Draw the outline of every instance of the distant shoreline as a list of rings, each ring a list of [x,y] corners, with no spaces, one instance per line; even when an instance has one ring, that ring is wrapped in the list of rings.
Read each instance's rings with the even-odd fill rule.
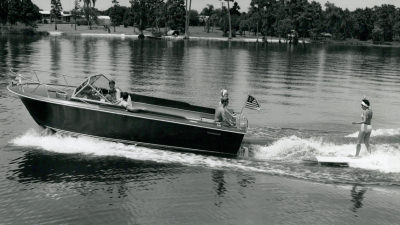
[[[33,36],[37,35],[42,36],[46,36],[50,34],[49,32],[45,31],[39,31],[36,29],[32,27],[26,26],[6,26],[0,25],[0,35],[26,35]]]
[[[373,43],[372,40],[363,41],[356,39],[347,39],[345,40],[337,40],[317,41],[312,41],[312,43],[317,44],[331,44],[338,45],[357,46],[362,46],[381,47],[400,47],[400,41],[384,42],[377,44],[378,43]]]
[[[138,39],[139,31],[130,27],[126,28],[122,26],[116,28],[116,32],[113,32],[114,28],[110,26],[110,33],[101,26],[93,26],[93,29],[88,29],[88,26],[77,26],[77,31],[74,24],[57,24],[58,29],[54,30],[54,24],[39,24],[36,29],[28,27],[19,26],[11,27],[1,27],[1,34],[39,35],[44,35],[57,36],[61,35],[74,36],[99,37],[122,38],[122,39],[127,38]],[[189,39],[193,40],[225,41],[251,43],[263,43],[262,36],[256,36],[248,32],[246,36],[237,36],[229,40],[227,37],[223,37],[221,30],[214,30],[209,32],[205,32],[203,27],[189,27],[190,34]],[[400,41],[386,42],[378,44],[373,43],[371,40],[365,41],[361,41],[357,39],[337,40],[332,40],[316,41],[305,38],[305,44],[319,44],[328,45],[332,44],[337,45],[360,46],[391,47],[400,47]],[[181,35],[179,36],[165,36],[159,37],[156,39],[171,40],[183,40],[185,36]],[[279,37],[266,37],[267,43],[277,44],[279,41]],[[144,32],[146,38],[154,38],[148,30]],[[281,38],[281,44],[286,44],[286,39]],[[303,44],[303,41],[300,37],[299,44]]]
[[[37,30],[42,31],[48,32],[52,36],[64,35],[73,36],[83,36],[121,38],[130,38],[137,39],[139,34],[138,29],[135,29],[135,33],[132,27],[128,27],[126,28],[122,26],[116,28],[116,32],[113,32],[114,28],[110,26],[110,33],[105,29],[101,26],[93,26],[92,30],[88,29],[88,26],[77,26],[77,30],[75,30],[74,25],[68,24],[57,24],[58,28],[56,31],[54,28],[54,24],[39,24]],[[190,27],[190,33],[189,40],[199,40],[222,41],[230,41],[227,37],[222,37],[222,31],[215,29],[214,31],[206,32],[204,31],[204,27]],[[256,36],[247,32],[247,36],[240,36],[238,35],[230,40],[231,42],[262,43],[263,41],[262,36]],[[176,36],[171,36],[153,37],[150,31],[144,31],[145,37],[150,38],[169,40],[183,40],[184,38],[183,34]],[[266,37],[267,43],[279,43],[279,37]],[[285,39],[282,38],[280,43],[285,44]],[[305,41],[307,44],[311,42],[307,39]],[[302,40],[299,40],[299,43],[302,43]],[[163,27],[161,30],[164,31]]]

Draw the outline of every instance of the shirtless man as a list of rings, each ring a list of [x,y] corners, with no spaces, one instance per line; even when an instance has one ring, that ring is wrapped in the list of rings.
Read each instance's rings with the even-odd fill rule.
[[[221,99],[219,104],[215,111],[215,116],[214,118],[215,122],[220,123],[227,126],[232,126],[235,124],[230,120],[232,120],[232,116],[230,112],[228,111],[227,107],[229,103],[229,98],[227,90],[223,89],[222,91],[221,89]]]

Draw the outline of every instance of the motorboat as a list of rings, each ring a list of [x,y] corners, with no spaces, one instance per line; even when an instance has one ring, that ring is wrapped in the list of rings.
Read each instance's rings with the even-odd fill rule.
[[[8,90],[19,97],[36,123],[42,127],[60,133],[74,136],[81,135],[104,139],[109,141],[153,147],[159,149],[173,149],[185,151],[195,151],[224,154],[236,155],[241,147],[242,140],[247,130],[247,119],[243,116],[233,114],[235,125],[229,125],[214,122],[215,109],[179,101],[132,93],[128,93],[133,105],[141,110],[132,111],[110,100],[106,95],[110,80],[107,76],[100,74],[89,76],[78,86],[63,84],[45,83],[40,81],[35,72],[31,77],[14,72],[16,78],[7,86]]]

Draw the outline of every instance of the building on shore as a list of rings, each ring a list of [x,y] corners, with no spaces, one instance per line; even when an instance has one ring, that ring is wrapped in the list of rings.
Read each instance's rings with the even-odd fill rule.
[[[44,10],[38,12],[41,14],[41,22],[44,23],[50,23],[54,22],[54,18],[51,17],[51,15],[50,11],[42,11]],[[72,17],[71,13],[67,11],[63,11],[62,13],[61,11],[61,17],[57,18],[57,21],[61,23],[70,23],[71,21],[71,17]]]
[[[67,11],[63,11],[62,13],[61,11],[61,17],[57,18],[57,22],[60,23],[72,23],[74,22],[71,13]],[[45,11],[43,10],[38,12],[41,14],[41,23],[52,23],[54,22],[54,18],[51,17],[51,15],[50,11]],[[97,24],[100,25],[109,25],[111,24],[111,20],[109,16],[97,16]],[[84,17],[85,16],[82,16],[77,18],[78,22],[81,21],[86,21]]]
[[[105,25],[110,26],[111,24],[111,20],[109,16],[97,16],[97,21],[98,25]]]

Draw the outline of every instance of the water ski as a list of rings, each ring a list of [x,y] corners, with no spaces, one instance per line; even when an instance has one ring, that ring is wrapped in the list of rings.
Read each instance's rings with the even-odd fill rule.
[[[355,159],[357,158],[353,157],[344,157],[326,156],[316,156],[310,159],[302,160],[305,161],[307,163],[312,163],[317,164],[321,166],[325,166],[344,167],[348,167],[350,162]]]

